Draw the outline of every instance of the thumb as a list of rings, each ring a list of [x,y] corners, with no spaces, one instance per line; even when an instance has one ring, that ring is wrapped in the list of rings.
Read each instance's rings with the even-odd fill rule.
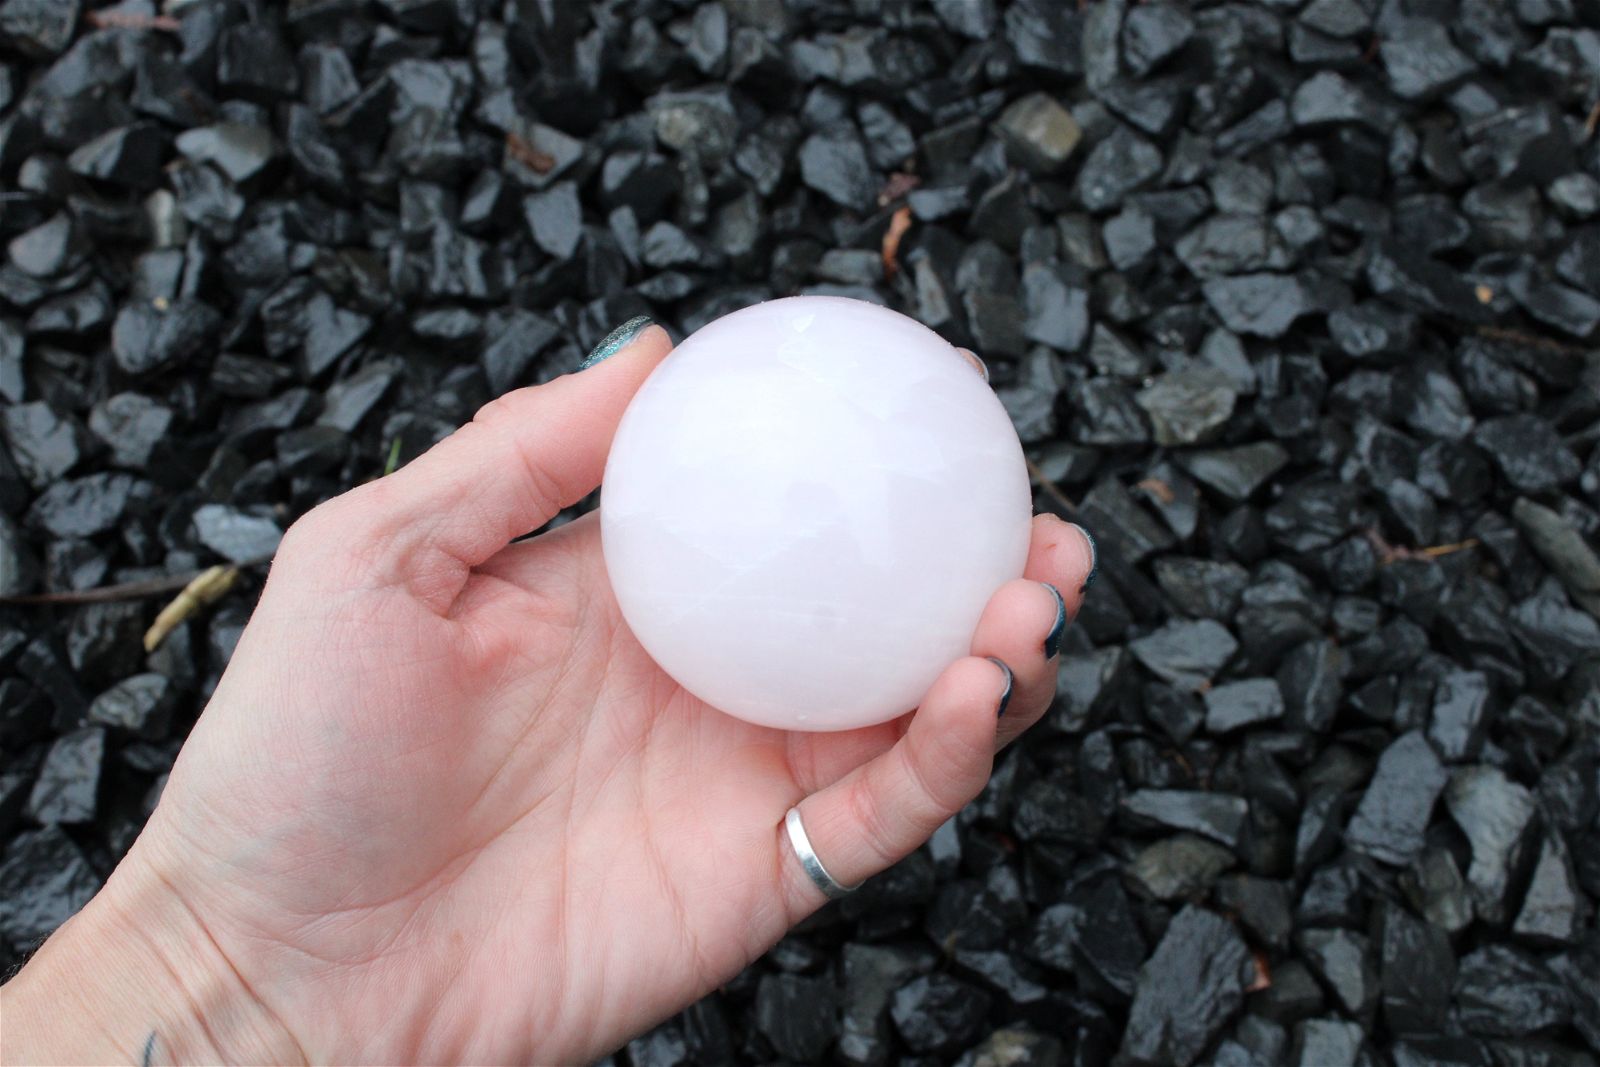
[[[591,492],[599,484],[613,435],[629,400],[673,345],[665,329],[637,318],[610,334],[576,373],[503,395],[482,408],[467,425],[394,474],[358,488],[316,509],[302,522],[314,529],[304,540],[334,539],[348,547],[355,538],[364,550],[346,555],[363,560],[364,579],[402,583],[441,613],[448,609],[472,568]]]

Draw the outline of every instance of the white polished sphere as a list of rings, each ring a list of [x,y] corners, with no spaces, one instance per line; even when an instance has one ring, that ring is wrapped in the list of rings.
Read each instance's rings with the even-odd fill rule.
[[[985,603],[1001,584],[1022,574],[1030,537],[1031,491],[1021,448],[1008,414],[985,381],[955,348],[915,320],[873,304],[838,297],[794,297],[748,307],[710,323],[688,338],[650,375],[624,414],[611,448],[602,490],[601,524],[608,575],[627,624],[656,663],[689,692],[724,712],[754,723],[791,730],[840,730],[881,722],[913,709],[945,666],[966,654]]]

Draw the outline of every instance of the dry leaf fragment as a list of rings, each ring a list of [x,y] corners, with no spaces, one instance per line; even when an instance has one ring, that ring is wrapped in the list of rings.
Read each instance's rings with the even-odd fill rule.
[[[882,240],[881,251],[885,281],[892,281],[899,269],[898,258],[898,251],[901,240],[912,224],[910,206],[902,206],[893,213],[888,227]]]

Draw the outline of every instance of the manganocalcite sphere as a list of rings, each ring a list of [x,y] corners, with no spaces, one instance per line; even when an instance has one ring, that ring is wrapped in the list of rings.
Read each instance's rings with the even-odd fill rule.
[[[793,730],[840,730],[878,723],[913,709],[943,668],[968,652],[984,604],[1001,584],[1022,574],[1030,538],[1031,492],[1021,447],[1005,408],[972,364],[937,334],[906,316],[867,302],[818,295],[775,300],[730,313],[692,334],[651,374],[629,406],[615,435],[604,477],[601,516],[605,561],[617,601],[632,632],[660,667],[689,692],[729,715],[767,726]]]

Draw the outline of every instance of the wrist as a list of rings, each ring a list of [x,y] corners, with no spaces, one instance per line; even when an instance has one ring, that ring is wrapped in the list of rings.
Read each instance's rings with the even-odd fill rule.
[[[0,991],[6,1019],[3,1059],[6,1063],[305,1063],[307,1058],[292,1035],[257,998],[176,891],[138,858],[137,846],[95,898],[45,942],[23,970]]]

